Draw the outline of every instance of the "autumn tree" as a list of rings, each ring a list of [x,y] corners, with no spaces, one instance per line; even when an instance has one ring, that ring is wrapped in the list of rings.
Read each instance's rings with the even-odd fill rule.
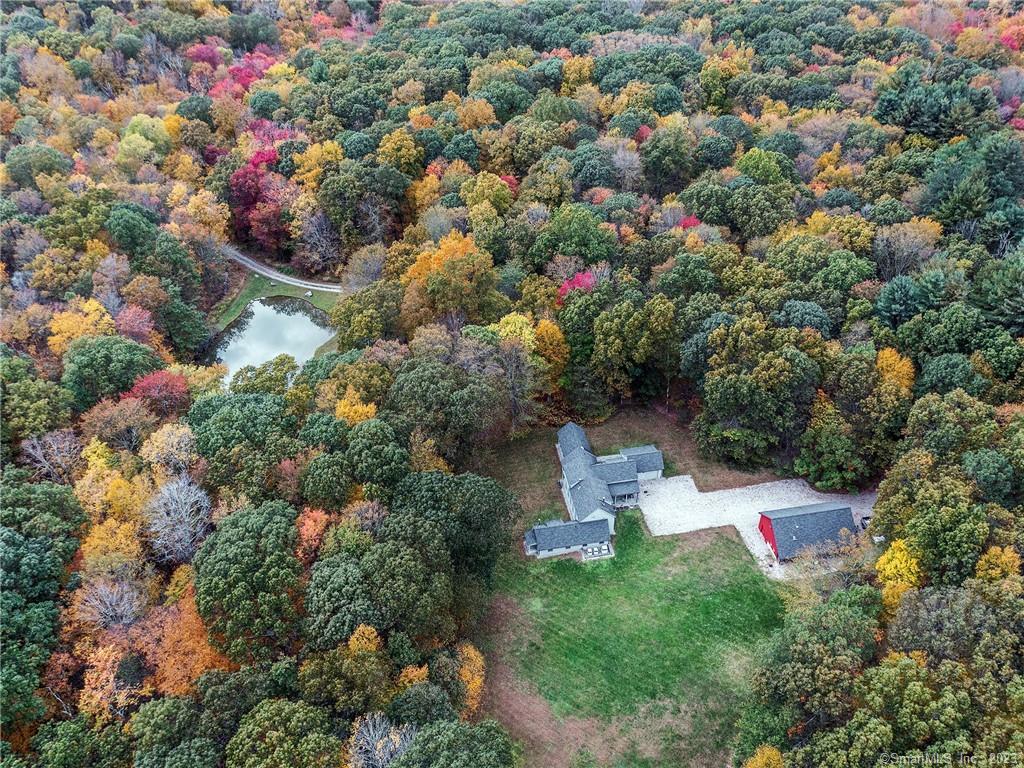
[[[193,591],[189,586],[184,595],[172,604],[154,609],[135,629],[140,641],[141,650],[147,661],[154,669],[155,686],[160,693],[166,696],[184,695],[193,691],[197,680],[212,669],[227,669],[231,664],[225,657],[213,649],[208,639],[207,630],[196,609]]]
[[[182,375],[166,370],[158,370],[137,379],[130,390],[125,394],[125,398],[135,398],[146,403],[153,412],[162,418],[179,414],[188,408],[190,397],[187,379]]]
[[[497,277],[490,255],[478,249],[472,237],[453,232],[441,239],[436,248],[422,251],[402,277],[405,293],[402,303],[403,324],[411,328],[427,320],[460,315],[471,322],[490,319],[496,315],[502,298],[496,291]]]
[[[882,588],[882,597],[883,605],[890,614],[894,613],[904,592],[922,585],[923,575],[918,561],[903,539],[895,539],[878,560],[875,566]]]
[[[114,322],[105,308],[95,299],[84,300],[78,299],[69,304],[68,310],[55,313],[49,324],[50,334],[47,343],[51,351],[58,356],[63,356],[75,339],[84,337],[110,335],[114,333]]]

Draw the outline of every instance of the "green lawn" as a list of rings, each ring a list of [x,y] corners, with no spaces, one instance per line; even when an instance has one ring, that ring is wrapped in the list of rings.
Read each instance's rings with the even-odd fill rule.
[[[515,626],[505,626],[493,646],[504,648],[502,661],[535,686],[557,718],[591,718],[604,723],[627,723],[638,745],[648,741],[643,755],[619,748],[615,765],[695,765],[709,758],[724,764],[739,709],[749,690],[749,674],[756,644],[782,623],[783,607],[778,588],[760,572],[738,538],[719,532],[652,538],[643,530],[639,510],[620,514],[613,559],[587,563],[566,559],[538,561],[509,556],[499,570],[497,591],[516,600],[521,612]],[[650,757],[650,740],[656,740],[658,755]]]
[[[274,281],[262,275],[249,273],[238,293],[230,300],[215,308],[211,314],[214,319],[215,326],[218,331],[222,330],[238,317],[249,303],[255,299],[276,296],[302,298],[324,311],[329,311],[334,305],[338,297],[337,293],[326,291],[312,291],[312,296],[306,298],[305,294],[307,289],[279,283],[271,285]]]

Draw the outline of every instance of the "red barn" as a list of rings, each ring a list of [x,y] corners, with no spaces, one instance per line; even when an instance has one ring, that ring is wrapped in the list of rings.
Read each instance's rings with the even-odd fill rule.
[[[843,529],[853,533],[855,529],[851,508],[840,503],[827,502],[768,511],[761,513],[758,525],[759,530],[779,561],[792,559],[802,550],[808,547],[822,547],[839,543]]]

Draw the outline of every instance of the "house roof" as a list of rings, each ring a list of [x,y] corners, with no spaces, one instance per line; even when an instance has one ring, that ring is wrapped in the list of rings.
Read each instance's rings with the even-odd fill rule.
[[[571,485],[577,481],[591,474],[590,469],[591,465],[596,464],[596,458],[588,451],[582,447],[578,447],[570,452],[563,453],[562,458],[563,473]]]
[[[626,482],[632,481],[635,482],[637,478],[637,467],[634,462],[622,459],[617,461],[598,461],[590,467],[590,471],[596,476],[610,484]]]
[[[558,430],[557,435],[557,443],[562,456],[567,456],[575,450],[582,447],[589,452],[591,451],[591,446],[584,430],[579,425],[574,422],[569,422]]]
[[[571,516],[576,520],[585,520],[596,511],[614,512],[614,497],[639,493],[638,472],[649,472],[663,469],[663,461],[661,453],[654,445],[648,445],[624,449],[615,454],[597,457],[592,452],[591,446],[583,429],[573,422],[569,422],[558,430],[558,452],[567,486],[567,493],[571,499]]]
[[[821,503],[766,511],[760,514],[771,520],[779,559],[784,560],[793,558],[804,548],[839,542],[841,530],[855,531],[855,527],[851,509],[848,505],[832,502]]]
[[[585,520],[596,511],[613,511],[609,486],[598,478],[588,473],[577,482],[571,485],[569,490],[573,503],[573,518],[577,520]]]
[[[618,496],[622,496],[639,493],[639,484],[637,480],[631,480],[615,483],[608,483],[607,486],[612,497]]]
[[[620,453],[628,459],[634,462],[636,466],[636,471],[641,473],[653,471],[660,471],[664,469],[664,463],[662,453],[653,445],[646,445],[642,446],[621,449]]]
[[[535,526],[526,533],[526,540],[529,545],[536,544],[538,551],[544,551],[568,547],[609,542],[611,537],[608,521],[604,519],[581,522],[574,521],[568,522],[555,520]]]

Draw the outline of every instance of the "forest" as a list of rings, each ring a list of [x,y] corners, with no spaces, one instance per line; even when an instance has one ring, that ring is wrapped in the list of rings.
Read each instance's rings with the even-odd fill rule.
[[[734,725],[733,764],[750,768],[863,768],[955,754],[985,765],[1024,763],[1024,7],[1010,0],[732,0],[550,0],[438,2],[395,0],[27,0],[5,3],[0,32],[0,418],[3,470],[0,509],[0,765],[4,768],[511,768],[526,765],[521,748],[482,708],[488,658],[472,639],[524,518],[516,495],[475,470],[477,455],[540,424],[599,423],[625,404],[658,403],[691,432],[707,460],[804,479],[825,492],[878,487],[873,521],[839,571],[803,590],[759,656],[746,709]],[[228,376],[210,357],[216,313],[240,286],[228,243],[285,273],[344,286],[330,314],[335,346],[301,365],[286,354]]]

